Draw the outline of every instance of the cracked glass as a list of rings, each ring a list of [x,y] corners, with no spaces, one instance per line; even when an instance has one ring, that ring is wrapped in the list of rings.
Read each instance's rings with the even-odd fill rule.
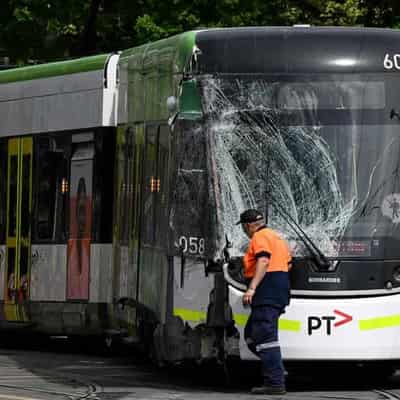
[[[394,258],[400,256],[400,183],[399,179],[400,121],[390,116],[392,108],[397,111],[398,95],[391,78],[380,75],[312,75],[295,76],[235,76],[205,77],[201,79],[202,98],[207,136],[207,150],[210,166],[210,176],[218,222],[216,241],[218,252],[222,251],[227,236],[232,243],[231,254],[243,255],[249,240],[235,223],[240,213],[247,208],[257,208],[266,213],[269,226],[281,232],[289,241],[295,256],[308,256],[308,251],[288,218],[292,218],[326,256],[334,258],[349,257]]]

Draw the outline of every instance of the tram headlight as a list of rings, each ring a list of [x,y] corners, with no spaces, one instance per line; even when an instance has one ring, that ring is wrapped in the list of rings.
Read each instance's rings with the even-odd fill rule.
[[[175,96],[169,96],[167,99],[166,103],[167,107],[169,113],[172,114],[176,112],[178,108],[178,105],[177,100]]]
[[[396,283],[400,283],[400,266],[398,267],[396,267],[393,272],[393,278]]]

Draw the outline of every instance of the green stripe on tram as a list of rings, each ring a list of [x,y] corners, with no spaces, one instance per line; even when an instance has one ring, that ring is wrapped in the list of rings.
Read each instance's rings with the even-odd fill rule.
[[[396,314],[391,316],[381,317],[370,318],[370,319],[359,320],[359,329],[364,331],[365,330],[383,329],[384,328],[396,327],[400,326],[400,314]]]
[[[174,315],[179,316],[184,320],[188,321],[197,322],[206,321],[206,312],[186,309],[182,308],[174,308]],[[285,331],[300,332],[301,330],[301,321],[284,319],[279,319],[279,329]],[[238,326],[245,326],[249,315],[243,314],[234,314],[234,320]]]
[[[39,79],[86,72],[97,70],[103,70],[107,60],[111,54],[103,54],[101,55],[91,56],[77,59],[36,65],[11,69],[3,71],[0,71],[0,84]]]

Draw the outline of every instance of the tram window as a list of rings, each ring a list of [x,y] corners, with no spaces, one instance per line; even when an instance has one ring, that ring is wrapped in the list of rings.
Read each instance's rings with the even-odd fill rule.
[[[18,155],[14,155],[10,157],[10,161],[9,168],[10,168],[9,175],[9,211],[8,237],[16,237],[17,211],[17,197],[18,165]]]
[[[7,205],[6,203],[7,189],[7,143],[1,140],[0,145],[0,243],[5,243],[6,223],[6,215]]]
[[[157,188],[156,164],[157,160],[157,143],[158,127],[152,126],[146,129],[144,172],[143,192],[142,209],[142,238],[144,243],[149,244],[154,244],[155,228],[154,226],[155,222],[155,215],[154,198]]]
[[[157,244],[160,246],[165,246],[167,242],[168,212],[169,180],[169,146],[170,130],[168,126],[160,126],[158,146],[157,179],[156,203],[155,205],[157,217],[156,218],[156,231],[155,235]]]
[[[92,236],[94,241],[101,242],[111,242],[112,240],[113,192],[114,161],[115,153],[115,132],[112,128],[105,130],[101,130],[96,133],[96,139],[94,179],[93,211],[94,215]]]
[[[138,237],[140,229],[140,215],[141,217],[140,209],[142,193],[141,187],[142,189],[141,179],[143,168],[143,144],[136,142],[136,135],[141,132],[139,126],[132,131],[132,145],[133,149],[132,156],[132,172],[133,180],[132,213],[132,237],[136,239]]]
[[[177,251],[181,251],[194,256],[203,255],[205,251],[204,246],[204,238],[210,234],[209,230],[211,225],[208,221],[209,216],[208,211],[210,207],[209,202],[207,180],[206,151],[205,135],[202,126],[191,121],[181,121],[175,131],[175,140],[174,175],[176,175],[176,182],[172,188],[171,211],[172,218],[173,236],[171,246],[175,246],[170,250]],[[186,246],[187,238],[195,238],[196,243],[202,243],[202,245]]]
[[[22,177],[22,198],[21,219],[22,223],[21,224],[21,233],[22,237],[28,237],[30,231],[31,217],[29,212],[29,208],[28,206],[30,198],[30,190],[31,190],[30,186],[31,164],[31,154],[23,154],[22,165],[23,170]]]
[[[64,137],[56,138],[46,136],[35,138],[34,172],[35,178],[35,213],[33,234],[34,240],[54,242],[61,241],[65,241],[67,236],[67,217],[68,171],[68,162],[70,149],[69,138]]]
[[[129,233],[128,225],[129,223],[127,216],[129,206],[127,201],[128,197],[128,157],[126,143],[126,137],[125,132],[119,131],[118,133],[117,156],[117,171],[118,181],[117,196],[116,219],[118,227],[118,239],[121,245],[125,245],[128,243]]]
[[[9,247],[7,253],[7,285],[6,298],[9,300],[15,300],[15,293],[16,295],[15,286],[15,267],[16,249],[12,247]]]
[[[127,206],[128,208],[126,216],[127,216],[127,222],[126,227],[128,235],[133,235],[133,229],[135,229],[136,220],[135,222],[136,215],[135,200],[137,183],[136,182],[136,174],[135,151],[135,131],[132,129],[128,129],[126,133],[126,153],[128,173],[127,184]]]
[[[124,158],[124,198],[123,221],[121,221],[122,231],[123,229],[122,237],[125,243],[128,243],[130,233],[132,229],[133,223],[134,199],[134,169],[133,165],[134,161],[134,132],[129,129],[125,133]]]

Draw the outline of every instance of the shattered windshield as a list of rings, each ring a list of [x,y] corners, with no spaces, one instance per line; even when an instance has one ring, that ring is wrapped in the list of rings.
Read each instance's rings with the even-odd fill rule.
[[[400,120],[390,118],[391,109],[397,110],[397,91],[391,89],[394,84],[386,82],[381,76],[325,76],[277,77],[210,77],[202,79],[203,105],[206,117],[209,156],[214,169],[212,178],[220,230],[219,237],[221,249],[227,234],[233,246],[232,253],[242,254],[248,242],[240,227],[235,225],[239,215],[246,208],[258,208],[267,214],[269,226],[281,232],[288,240],[296,256],[307,256],[308,252],[298,233],[288,221],[288,214],[327,257],[396,257],[400,255],[400,183],[399,178]]]

